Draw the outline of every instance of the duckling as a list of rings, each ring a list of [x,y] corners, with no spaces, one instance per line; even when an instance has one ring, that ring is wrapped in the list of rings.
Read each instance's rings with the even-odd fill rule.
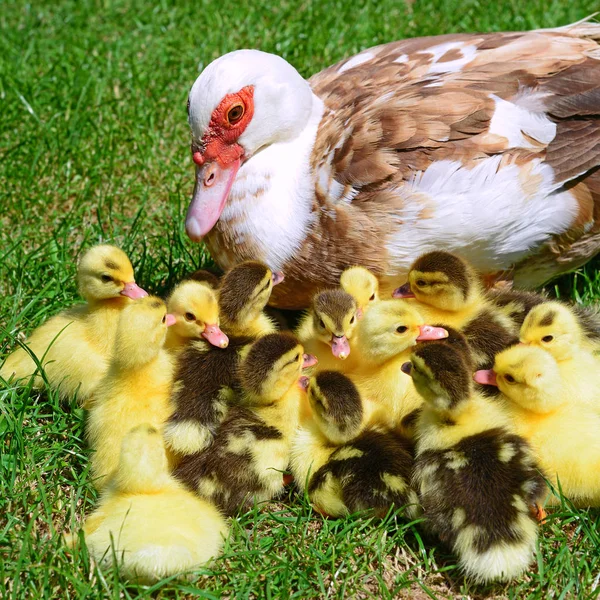
[[[88,400],[106,372],[120,313],[133,300],[147,296],[146,292],[135,283],[132,265],[127,256],[122,250],[110,245],[101,245],[90,248],[81,258],[77,271],[78,288],[86,304],[74,306],[49,319],[34,331],[26,342],[27,349],[19,347],[11,353],[0,370],[0,377],[7,380],[13,375],[16,379],[29,378],[35,374],[34,389],[43,389],[44,379],[38,371],[38,367],[31,354],[35,355],[42,366],[49,385],[64,399],[77,395],[78,401],[83,404]]]
[[[352,296],[358,305],[357,318],[361,318],[370,305],[370,304],[379,300],[379,283],[375,275],[365,268],[361,266],[355,266],[347,269],[341,274],[340,283],[341,288]]]
[[[419,310],[427,322],[437,322],[459,329],[467,338],[476,358],[476,365],[480,367],[491,366],[495,355],[507,347],[517,342],[517,328],[508,316],[501,311],[486,295],[477,274],[469,264],[459,257],[444,251],[435,251],[423,255],[414,262],[408,274],[408,282],[394,291],[393,296],[397,298],[413,298]]]
[[[308,352],[319,356],[319,369],[325,370],[342,368],[339,363],[349,357],[351,349],[350,342],[358,320],[357,313],[358,309],[356,301],[348,292],[340,289],[331,289],[319,293],[313,298],[312,305],[301,320],[295,333]]]
[[[487,296],[499,309],[504,314],[510,319],[518,330],[522,325],[528,313],[536,306],[548,300],[546,293],[539,293],[528,291],[511,289],[505,290],[500,290],[492,289],[487,292]]]
[[[88,417],[86,432],[89,443],[94,452],[91,459],[91,469],[95,485],[99,490],[106,484],[107,478],[117,466],[121,442],[126,433],[134,426],[147,422],[160,430],[174,409],[170,399],[173,376],[173,358],[163,347],[168,327],[174,323],[174,317],[167,312],[164,302],[156,297],[148,296],[125,308],[118,323],[113,353],[108,372],[98,387]]]
[[[175,324],[168,329],[165,347],[177,353],[191,340],[205,338],[210,344],[223,349],[229,344],[229,339],[221,330],[219,326],[219,313],[217,296],[211,288],[197,281],[187,280],[177,285],[167,300],[167,309],[176,319]]]
[[[221,276],[209,269],[198,269],[187,276],[185,280],[191,280],[199,282],[212,289],[217,290],[220,284]]]
[[[246,261],[236,266],[223,276],[219,290],[219,310],[223,328],[229,336],[249,336],[256,337],[276,331],[274,322],[263,312],[270,298],[273,287],[283,281],[284,277],[281,272],[274,272],[262,263],[254,261]]]
[[[518,345],[497,355],[493,371],[477,371],[474,379],[484,384],[497,385],[505,398],[508,410],[513,418],[515,428],[519,434],[526,438],[534,449],[541,467],[555,486],[560,486],[562,493],[578,506],[600,506],[600,482],[597,476],[600,466],[600,416],[593,408],[580,405],[574,408],[573,404],[577,401],[551,354],[534,346]],[[550,502],[555,503],[555,499],[551,497]]]
[[[409,303],[392,300],[381,300],[371,307],[357,326],[354,362],[357,364],[350,373],[350,377],[357,386],[365,402],[365,423],[377,424],[386,428],[395,429],[401,426],[402,420],[419,407],[423,400],[416,394],[409,394],[410,380],[401,371],[401,366],[408,358],[411,350],[419,341],[438,340],[448,336],[446,329],[426,325],[420,313]]]
[[[239,374],[242,389],[238,403],[231,407],[217,431],[212,445],[202,452],[185,456],[174,472],[175,476],[202,497],[214,503],[229,516],[239,509],[251,507],[254,502],[268,501],[283,491],[283,472],[288,466],[292,438],[297,427],[301,401],[304,393],[298,384],[303,364],[303,348],[290,333],[276,333],[265,336],[253,343],[240,365]]]
[[[513,433],[510,418],[499,404],[474,392],[468,360],[456,347],[442,343],[418,345],[403,369],[411,375],[416,389],[422,396],[425,403],[417,424],[417,438],[414,482],[419,492],[427,526],[458,555],[460,565],[468,577],[478,582],[507,581],[523,573],[532,560],[536,542],[538,505],[545,495],[545,483],[538,471],[534,456],[526,440]]]
[[[385,516],[392,505],[399,507],[409,504],[413,508],[418,505],[418,498],[409,483],[413,462],[410,442],[404,438],[387,433],[375,428],[367,428],[361,432],[362,420],[362,400],[356,387],[348,377],[336,371],[323,371],[309,379],[307,391],[312,415],[297,432],[292,446],[290,467],[299,490],[306,491],[316,510],[322,514],[334,517],[340,517],[363,510],[373,510],[377,516]]]
[[[115,560],[123,577],[144,584],[151,584],[161,579],[205,565],[219,554],[228,531],[224,518],[214,506],[189,491],[169,474],[168,461],[159,430],[148,424],[140,424],[126,434],[121,444],[118,466],[96,509],[85,522],[83,529],[88,550],[97,562],[104,566],[110,566]],[[67,535],[67,541],[72,545],[76,539]]]
[[[600,327],[596,322],[594,313],[589,313],[579,307],[572,307],[557,301],[548,301],[533,308],[524,321],[520,334],[520,342],[542,348],[550,353],[555,359],[566,386],[577,401],[600,408],[600,393],[598,389],[600,368],[600,356],[595,353],[600,347]]]

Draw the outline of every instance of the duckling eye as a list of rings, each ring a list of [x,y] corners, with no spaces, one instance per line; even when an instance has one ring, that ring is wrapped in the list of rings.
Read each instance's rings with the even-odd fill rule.
[[[351,321],[350,319],[350,324],[353,324],[355,320],[355,316],[352,316]]]
[[[401,334],[407,331],[408,329],[408,327],[406,326],[402,326],[402,325],[397,327],[396,331]]]
[[[194,314],[190,312],[186,312],[184,316],[187,321],[195,321],[196,319],[196,318]]]
[[[505,380],[510,384],[512,384],[516,383],[516,382],[515,378],[511,375],[510,374],[506,374],[505,376]]]
[[[373,293],[369,299],[369,301],[374,301],[375,299],[375,293]]]
[[[101,276],[101,281],[105,283],[112,282],[113,280],[114,279],[110,276],[105,274]]]
[[[299,353],[295,356],[294,361],[295,362],[299,361],[300,357],[300,353]]]
[[[166,321],[166,315],[164,315],[161,322],[164,324]]]
[[[325,328],[325,324],[323,320],[321,318],[319,321],[319,326],[324,329]]]
[[[549,335],[547,335],[542,338],[542,342],[548,343],[552,341],[553,341],[554,337],[555,336]]]
[[[426,281],[420,279],[416,281],[416,285],[419,287],[422,287],[427,285]]]
[[[231,107],[227,113],[227,121],[232,125],[237,123],[243,116],[245,112],[245,107],[241,104],[236,104]]]

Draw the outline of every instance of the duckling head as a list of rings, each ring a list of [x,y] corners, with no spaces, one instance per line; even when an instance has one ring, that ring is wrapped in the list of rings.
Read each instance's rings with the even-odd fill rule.
[[[402,365],[402,370],[411,376],[416,390],[430,406],[440,413],[450,414],[462,408],[473,392],[470,364],[465,354],[459,351],[457,347],[441,342],[420,345],[414,350],[409,362]]]
[[[418,301],[438,309],[452,312],[460,310],[478,300],[482,293],[481,284],[475,271],[462,259],[452,254],[442,251],[435,251],[423,255],[414,262],[408,274],[408,282],[393,292],[393,298],[416,298]]]
[[[293,385],[299,382],[305,359],[303,347],[292,334],[283,332],[269,334],[254,342],[240,364],[240,369],[239,373],[242,386],[253,403],[260,404],[270,404],[276,402],[284,396]]]
[[[361,427],[363,412],[361,397],[354,383],[343,374],[335,371],[324,371],[310,378],[307,391],[309,401],[314,419],[324,436],[331,442],[335,444],[343,444],[357,436]]]
[[[315,337],[322,342],[331,346],[332,353],[335,357],[343,360],[350,355],[350,342],[358,319],[357,314],[358,307],[354,298],[346,291],[339,289],[332,290],[326,290],[315,295],[313,299],[312,313],[314,321]]]
[[[536,347],[519,344],[496,355],[493,371],[477,371],[473,377],[478,383],[498,386],[502,393],[512,402],[532,412],[543,413],[550,412],[564,403],[565,397],[562,391],[562,385],[558,367],[555,360],[548,352]]]
[[[175,317],[167,312],[166,305],[160,298],[152,296],[146,296],[124,308],[119,318],[112,361],[119,369],[137,368],[147,364],[157,357],[164,343],[168,327],[175,323]]]
[[[358,306],[357,317],[361,319],[364,313],[371,303],[379,300],[379,283],[375,275],[365,268],[361,266],[356,266],[346,269],[342,274],[340,280],[341,288],[352,296],[355,300]]]
[[[176,321],[172,327],[175,333],[184,338],[193,339],[205,338],[208,342],[217,347],[223,348],[227,347],[229,342],[228,338],[221,330],[219,326],[219,311],[218,302],[215,292],[207,286],[197,281],[189,280],[179,284],[173,291],[167,302],[168,311],[175,317]]]
[[[380,364],[396,356],[421,341],[439,340],[447,337],[448,333],[444,328],[426,325],[418,310],[408,303],[391,300],[382,300],[371,307],[359,324],[358,333],[360,341],[360,350],[364,358]]]
[[[147,293],[135,283],[133,269],[130,261],[126,254],[118,248],[110,245],[99,245],[93,247],[84,254],[79,263],[77,273],[78,286],[81,296],[89,302],[124,296],[134,299],[145,297]]]
[[[281,272],[274,272],[261,262],[253,261],[246,261],[236,266],[223,276],[219,292],[219,308],[221,316],[227,323],[242,325],[257,317],[266,306],[270,298],[273,286],[283,281],[284,277]]]
[[[538,305],[529,312],[521,328],[520,335],[520,342],[536,346],[550,352],[557,361],[568,360],[572,358],[575,351],[580,347],[583,337],[582,329],[576,316],[567,306],[555,301],[550,301]]]
[[[122,442],[118,466],[112,483],[117,489],[131,493],[140,492],[148,493],[160,488],[160,484],[168,477],[168,462],[162,436],[158,430],[150,424],[144,423],[133,428],[125,435]]]

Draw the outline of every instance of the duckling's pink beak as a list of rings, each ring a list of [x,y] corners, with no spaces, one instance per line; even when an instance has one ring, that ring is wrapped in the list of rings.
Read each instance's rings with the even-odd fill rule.
[[[174,325],[176,322],[176,317],[172,314],[167,313],[165,322],[167,327]]]
[[[310,380],[308,376],[303,376],[299,378],[298,383],[298,387],[302,390],[306,391],[308,389]]]
[[[474,381],[480,384],[485,385],[498,386],[496,374],[493,370],[479,370],[474,373],[473,377]]]
[[[303,363],[302,368],[305,369],[309,368],[317,364],[318,360],[316,356],[309,354],[305,353],[304,355],[303,353]]]
[[[283,282],[284,280],[284,276],[283,272],[279,271],[276,271],[272,272],[272,285],[274,286],[279,284]]]
[[[415,339],[418,341],[430,341],[443,339],[448,337],[448,332],[443,328],[439,327],[435,327],[428,325],[420,326],[420,335]]]
[[[125,284],[124,288],[121,290],[120,294],[124,296],[128,297],[132,299],[137,299],[142,298],[148,296],[148,293],[140,287],[133,281],[132,281]]]
[[[364,315],[363,309],[362,308],[358,308],[356,314],[357,319],[360,320]]]
[[[394,290],[393,295],[392,293],[393,298],[415,298],[415,296],[411,289],[409,281],[405,284]]]
[[[229,345],[229,340],[226,334],[224,334],[217,324],[206,324],[203,333],[201,334],[208,342],[214,346],[221,348],[225,348]]]
[[[345,335],[341,336],[332,335],[331,342],[331,346],[333,355],[337,358],[344,360],[349,356],[350,352],[350,345]]]
[[[408,362],[403,363],[401,367],[402,372],[410,376],[412,371],[412,364],[409,360]]]
[[[194,161],[198,166],[196,170],[196,181],[192,198],[187,212],[185,228],[188,236],[192,241],[199,242],[212,229],[220,217],[241,163],[240,157],[225,165],[221,165],[218,160],[203,162],[202,158],[197,158],[197,152],[194,156]]]

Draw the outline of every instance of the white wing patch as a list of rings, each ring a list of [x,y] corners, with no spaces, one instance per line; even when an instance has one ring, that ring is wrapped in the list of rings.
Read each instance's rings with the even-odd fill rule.
[[[351,58],[338,69],[338,72],[341,73],[360,65],[370,60],[376,56],[373,52],[366,51],[368,52],[363,52]]]
[[[436,249],[455,251],[473,263],[476,268],[488,268],[494,265],[500,270],[508,267],[526,255],[529,250],[546,240],[552,235],[564,232],[574,220],[578,211],[576,199],[569,191],[555,191],[553,169],[538,158],[522,166],[514,164],[500,165],[501,155],[480,160],[474,168],[467,169],[458,161],[436,161],[424,172],[415,174],[412,180],[397,188],[397,194],[402,198],[404,206],[394,218],[397,222],[397,232],[388,239],[387,249],[394,260],[389,273],[407,270],[414,259],[421,254]]]
[[[428,74],[452,73],[460,71],[474,59],[477,53],[477,47],[471,43],[461,42],[451,42],[434,46],[418,53],[422,53],[433,54],[432,62],[428,70]],[[452,50],[457,50],[461,56],[453,60],[438,62],[443,55]]]
[[[488,130],[489,134],[497,135],[508,139],[509,148],[526,148],[539,149],[541,145],[546,146],[553,140],[556,134],[556,124],[549,120],[545,114],[533,112],[522,106],[517,105],[492,94],[490,96],[494,101],[496,105]],[[526,136],[534,139],[538,144],[532,143]]]

